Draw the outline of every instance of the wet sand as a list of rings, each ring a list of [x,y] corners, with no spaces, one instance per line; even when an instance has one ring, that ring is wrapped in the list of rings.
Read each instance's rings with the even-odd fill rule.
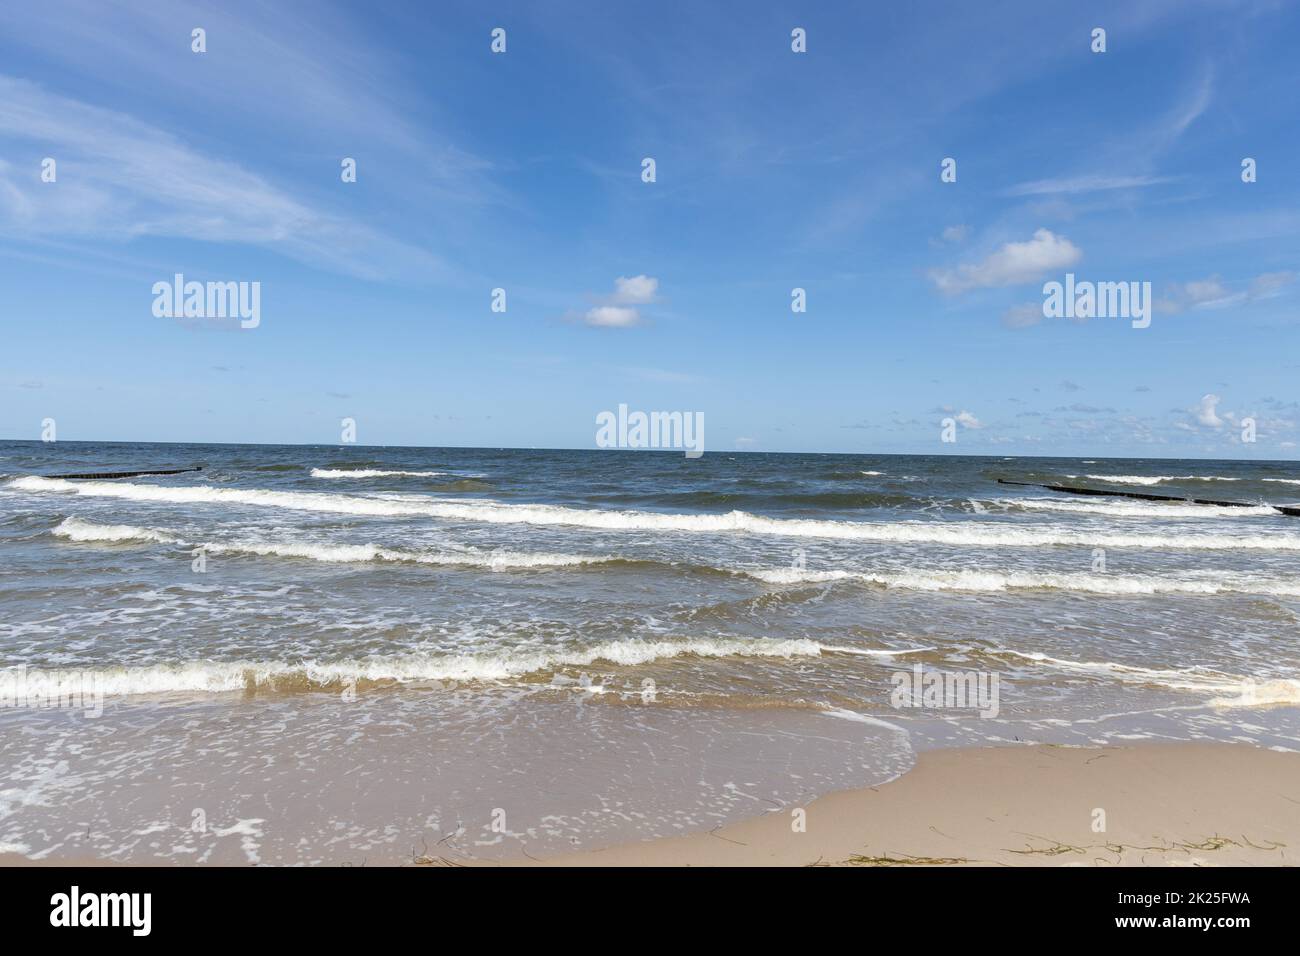
[[[1143,866],[1294,865],[1300,861],[1300,754],[1269,751],[1244,745],[1187,743],[1091,748],[1046,745],[938,750],[920,753],[915,769],[881,787],[830,794],[807,804],[805,832],[796,832],[792,807],[708,832],[550,858],[544,865],[617,866],[995,865],[1000,866]]]
[[[713,830],[539,859],[519,854],[506,859],[475,859],[462,853],[413,857],[414,865],[681,866],[908,866],[1142,866],[1295,865],[1300,862],[1300,755],[1236,744],[1173,743],[1118,747],[1010,746],[923,751],[914,769],[880,787],[839,792]],[[81,856],[40,862],[35,865],[116,865],[113,861]],[[0,866],[34,865],[20,854],[0,854]],[[801,809],[804,828],[795,827]]]

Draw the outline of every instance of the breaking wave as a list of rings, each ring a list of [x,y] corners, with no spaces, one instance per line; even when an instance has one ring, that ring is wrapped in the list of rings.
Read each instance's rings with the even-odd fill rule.
[[[1122,681],[1215,695],[1208,703],[1219,707],[1256,706],[1300,703],[1300,679],[1282,678],[1259,681],[1249,678],[1196,669],[1181,670],[1139,667],[1112,662],[1085,662],[1059,659],[1035,652],[1031,654],[1003,649],[1001,653],[1067,671],[1096,674],[1113,677]]]
[[[1204,550],[1234,549],[1300,551],[1300,536],[1276,532],[1261,534],[1190,533],[1159,534],[1119,533],[1048,526],[1028,527],[989,521],[944,522],[932,521],[870,522],[768,517],[740,511],[717,514],[694,514],[575,508],[555,505],[409,498],[400,500],[337,494],[198,486],[173,487],[126,482],[103,484],[24,476],[4,486],[19,491],[72,493],[83,496],[185,504],[235,504],[319,512],[377,516],[416,516],[487,523],[577,527],[604,530],[633,530],[705,533],[736,533],[903,543],[927,543],[979,547],[1039,547],[1057,545]]]
[[[1253,515],[1278,517],[1279,512],[1271,505],[1253,505],[1240,507],[1199,504],[1189,502],[1097,501],[1024,498],[1000,500],[999,505],[1024,509],[1128,517],[1193,518],[1243,517]]]
[[[1070,478],[1085,478],[1112,483],[1151,486],[1166,482],[1201,481],[1223,481],[1232,482],[1244,480],[1236,477],[1187,475],[1181,476],[1147,476],[1087,474],[1085,475],[1066,475]]]
[[[770,584],[787,585],[814,583],[855,582],[887,588],[932,591],[996,592],[1018,590],[1053,590],[1117,595],[1242,593],[1292,597],[1300,597],[1300,581],[1258,580],[1246,575],[1225,574],[1193,578],[1178,578],[1142,575],[1035,572],[1010,572],[959,570],[906,570],[894,572],[834,570],[786,569],[750,569],[738,572]]]
[[[508,650],[470,654],[409,654],[330,662],[202,662],[84,669],[76,673],[86,690],[111,696],[190,692],[214,693],[263,689],[270,690],[319,689],[356,684],[393,684],[440,681],[497,681],[602,662],[626,667],[689,655],[700,657],[764,657],[777,658],[812,657],[838,649],[807,640],[719,638],[647,641],[631,639],[605,642],[586,649],[556,650]],[[41,670],[31,669],[24,673],[29,688],[41,676]],[[15,671],[0,671],[0,679],[14,679]],[[70,671],[51,671],[66,679]]]
[[[173,533],[127,525],[101,525],[70,516],[52,530],[53,535],[77,542],[121,542],[162,543],[199,547],[213,554],[243,554],[305,559],[322,562],[355,563],[380,561],[437,565],[478,567],[490,570],[506,570],[573,566],[611,562],[619,559],[611,557],[545,553],[459,551],[437,552],[390,548],[368,543],[356,544],[291,541],[243,540],[219,542],[186,542]]]
[[[107,525],[87,521],[74,517],[69,517],[51,531],[53,535],[76,542],[132,542],[179,543],[179,539],[165,532],[128,525],[115,524]]]
[[[415,471],[364,469],[331,469],[313,468],[310,475],[315,478],[340,479],[363,479],[381,477],[439,477],[446,476],[451,473],[439,471]]]
[[[608,555],[588,555],[502,551],[427,551],[387,547],[371,543],[334,543],[299,540],[239,540],[202,543],[203,548],[213,554],[239,554],[343,563],[387,562],[482,568],[495,571],[604,565],[653,566],[701,572],[740,575],[772,585],[789,585],[852,582],[887,588],[924,591],[999,592],[1018,590],[1049,590],[1121,595],[1242,593],[1300,598],[1300,581],[1261,579],[1242,574],[1217,573],[1181,578],[1142,575],[927,569],[875,570],[716,567],[705,565],[680,565]],[[160,543],[199,547],[170,531],[117,524],[105,526],[70,516],[52,530],[53,535],[77,542]]]

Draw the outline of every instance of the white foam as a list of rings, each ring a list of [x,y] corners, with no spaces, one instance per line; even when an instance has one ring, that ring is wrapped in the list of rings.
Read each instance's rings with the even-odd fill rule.
[[[853,581],[889,588],[925,591],[992,592],[1026,589],[1037,589],[1121,595],[1143,595],[1169,593],[1204,594],[1237,593],[1300,597],[1300,580],[1270,580],[1226,573],[1190,578],[1178,578],[1143,575],[1042,572],[955,570],[854,571],[779,568],[775,569],[748,569],[738,572],[768,583],[783,585]]]
[[[1208,481],[1235,482],[1256,480],[1246,477],[1202,475],[1166,476],[1145,476],[1089,474],[1085,475],[1067,475],[1072,478],[1082,477],[1114,483],[1150,486],[1166,482],[1193,481]],[[1300,479],[1280,478],[1260,478],[1259,481],[1273,483],[1300,485]]]
[[[1151,486],[1165,482],[1188,481],[1238,481],[1243,479],[1235,477],[1187,475],[1181,476],[1149,476],[1089,474],[1085,475],[1068,475],[1069,478],[1085,478],[1113,483]]]
[[[1124,595],[1171,593],[1203,594],[1244,593],[1300,597],[1300,581],[1279,581],[1225,573],[1185,579],[1146,575],[1016,572],[910,569],[897,572],[769,568],[727,570],[771,584],[790,585],[852,581],[889,588],[928,591],[996,592],[1023,589],[1042,589]],[[372,544],[341,544],[286,540],[272,541],[240,540],[202,544],[208,552],[294,558],[330,563],[388,562],[487,568],[494,571],[590,565],[619,561],[618,556],[500,551],[483,552],[473,551],[435,552],[393,548]],[[186,544],[176,533],[125,525],[101,525],[73,517],[66,519],[52,533],[76,541],[146,542]],[[863,653],[912,653],[871,651]]]
[[[418,471],[363,469],[329,469],[313,468],[310,475],[316,478],[339,479],[360,479],[380,477],[436,477],[445,476],[450,473],[439,471]]]
[[[552,650],[508,650],[470,654],[411,654],[326,663],[310,662],[200,662],[96,669],[87,673],[88,684],[108,696],[187,692],[232,692],[304,679],[314,685],[327,686],[355,682],[490,681],[511,679],[533,673],[603,662],[628,666],[688,655],[715,658],[732,656],[789,658],[821,655],[824,646],[809,640],[717,638],[647,641],[630,639],[606,642],[584,649]]]
[[[175,543],[177,539],[170,535],[157,530],[128,525],[115,524],[107,525],[87,521],[74,517],[68,517],[52,530],[51,534],[76,542],[132,542]]]
[[[958,546],[1040,547],[1054,545],[1083,545],[1120,548],[1300,550],[1299,536],[1275,533],[1260,535],[1111,533],[1051,527],[1022,527],[1012,523],[915,521],[895,522],[868,522],[773,518],[737,511],[721,514],[687,514],[575,508],[551,505],[505,503],[488,500],[469,502],[430,498],[426,500],[397,500],[335,494],[194,486],[179,487],[118,482],[105,484],[28,476],[11,481],[4,487],[18,491],[71,493],[93,497],[109,497],[164,503],[229,504],[375,516],[421,516],[489,523],[579,527],[604,530],[634,530],[709,533],[738,533],[905,543],[934,543]]]
[[[1210,704],[1217,707],[1244,707],[1278,705],[1293,705],[1300,704],[1300,680],[1288,679],[1277,679],[1258,683],[1247,681],[1235,688],[1236,695],[1228,697],[1217,697],[1211,700]]]
[[[889,649],[857,648],[840,645],[822,647],[823,653],[837,653],[858,656],[902,656],[919,653],[936,651],[936,647],[920,647],[900,649]]]
[[[1059,659],[1035,652],[1031,653],[1004,650],[1003,653],[1066,670],[1106,674],[1126,682],[1146,684],[1168,688],[1217,695],[1207,702],[1216,707],[1242,707],[1300,703],[1300,679],[1274,679],[1258,682],[1251,678],[1215,673],[1200,669],[1183,670],[1148,668],[1109,662],[1084,662]]]
[[[905,737],[910,737],[905,729],[887,721],[854,711],[843,708],[829,708],[821,712],[826,716],[877,726],[899,734]]]
[[[373,544],[337,544],[297,540],[236,540],[219,542],[189,543],[186,547],[200,547],[211,553],[241,554],[295,558],[332,563],[360,563],[382,561],[450,566],[480,567],[495,571],[536,568],[566,567],[617,561],[617,557],[504,551],[466,551],[436,552],[389,548]],[[127,525],[103,525],[70,516],[51,532],[56,535],[76,542],[141,542],[187,544],[173,533]]]
[[[331,544],[301,541],[241,541],[206,543],[203,548],[215,553],[241,553],[254,555],[299,558],[323,562],[356,563],[382,561],[450,566],[480,567],[495,571],[518,569],[579,566],[619,560],[613,557],[546,553],[528,553],[508,551],[476,552],[429,552],[387,548],[373,544]]]
[[[999,504],[1026,509],[1074,513],[1138,517],[1182,518],[1204,518],[1258,516],[1278,516],[1279,512],[1270,505],[1255,505],[1240,507],[1197,504],[1192,502],[1094,501],[1029,498],[1000,499]]]

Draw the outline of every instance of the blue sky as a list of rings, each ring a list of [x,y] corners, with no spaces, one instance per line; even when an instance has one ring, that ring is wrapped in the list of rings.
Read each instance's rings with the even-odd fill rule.
[[[1300,7],[1280,2],[755,3],[717,4],[298,2],[218,4],[46,0],[0,7],[0,438],[37,438],[47,416],[66,440],[338,442],[340,418],[355,418],[361,444],[594,447],[596,413],[617,407],[704,412],[708,450],[1296,458],[1300,427],[1298,330]],[[189,280],[261,282],[261,325],[247,330],[153,316],[151,287],[181,271]],[[1151,281],[1157,307],[1149,329],[1118,319],[1042,319],[1042,285],[1069,272],[1093,281]],[[956,445],[939,442],[942,418],[959,418]],[[357,159],[358,182],[341,182],[341,158]],[[1258,441],[1241,443],[1240,419],[1256,419]],[[957,182],[939,181],[944,157],[957,159]],[[1242,158],[1257,160],[1258,182],[1241,182]],[[791,52],[792,28],[807,30],[807,53]],[[807,312],[791,313],[792,288],[807,290]],[[1090,51],[1092,28],[1106,29],[1107,52]],[[41,182],[42,158],[57,160],[57,182]],[[207,53],[191,52],[193,28],[206,29]],[[494,27],[506,29],[506,53],[489,50]],[[642,182],[642,158],[655,158],[657,182]],[[507,312],[490,311],[495,287],[506,289]]]

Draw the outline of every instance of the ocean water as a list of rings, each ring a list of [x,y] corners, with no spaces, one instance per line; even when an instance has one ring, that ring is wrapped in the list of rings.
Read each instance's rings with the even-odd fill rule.
[[[0,442],[0,680],[69,674],[101,695],[98,707],[0,706],[0,849],[44,859],[257,863],[389,863],[423,857],[538,855],[712,827],[747,815],[787,808],[830,790],[881,783],[907,770],[918,748],[989,743],[1223,739],[1293,750],[1300,744],[1300,521],[1269,506],[1300,501],[1300,466],[1265,462],[708,453],[694,461],[676,453],[359,447]],[[897,707],[896,688],[920,671],[997,678],[997,715],[971,706]],[[1086,497],[997,483],[1000,478],[1250,502],[1246,508]],[[49,479],[51,474],[199,466],[202,472],[106,481]]]

